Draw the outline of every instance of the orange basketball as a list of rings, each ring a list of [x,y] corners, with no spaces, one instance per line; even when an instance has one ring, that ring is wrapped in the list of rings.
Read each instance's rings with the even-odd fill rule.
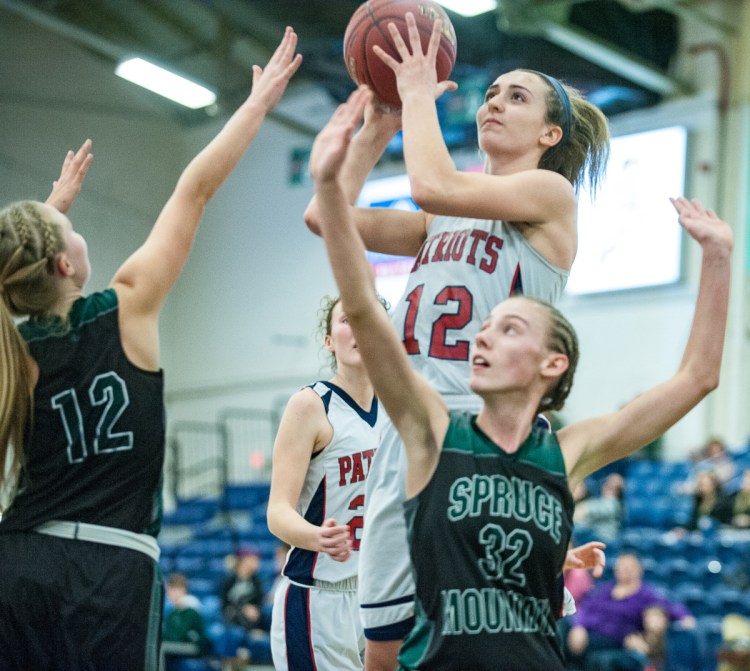
[[[358,7],[349,21],[344,38],[344,59],[349,73],[355,83],[368,85],[379,100],[394,107],[401,107],[394,72],[373,52],[373,46],[377,45],[396,59],[401,60],[388,29],[388,23],[394,23],[408,46],[409,40],[405,16],[408,11],[414,15],[421,39],[422,49],[426,51],[432,31],[434,21],[439,18],[443,20],[443,28],[436,60],[436,70],[439,81],[447,80],[455,63],[457,46],[454,28],[445,10],[434,0],[368,0]]]

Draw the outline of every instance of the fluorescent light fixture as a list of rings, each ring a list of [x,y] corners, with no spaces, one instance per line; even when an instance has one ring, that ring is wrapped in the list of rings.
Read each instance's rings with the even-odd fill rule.
[[[125,79],[192,109],[198,109],[213,104],[216,100],[216,94],[208,89],[202,86],[162,68],[141,58],[132,58],[120,63],[115,70],[116,74]]]
[[[496,9],[497,5],[497,0],[439,0],[439,4],[452,11],[458,14],[469,17],[478,15]]]

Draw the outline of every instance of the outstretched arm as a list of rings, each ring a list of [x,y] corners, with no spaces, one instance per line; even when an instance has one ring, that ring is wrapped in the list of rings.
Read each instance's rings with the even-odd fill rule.
[[[683,227],[701,246],[703,254],[700,282],[692,326],[679,368],[673,377],[643,393],[615,413],[575,423],[561,430],[558,434],[565,458],[571,488],[590,473],[607,464],[630,454],[657,438],[684,416],[718,385],[727,319],[730,281],[730,262],[733,243],[731,228],[711,210],[703,208],[699,201],[679,198],[672,201]]]
[[[278,102],[290,79],[301,63],[301,55],[294,55],[297,37],[292,28],[287,28],[284,37],[266,67],[253,66],[253,80],[251,93],[218,134],[190,163],[183,172],[172,195],[164,207],[146,241],[119,269],[112,281],[123,303],[127,303],[131,313],[155,316],[164,299],[178,277],[186,260],[206,204],[243,156],[259,129],[266,115]]]
[[[333,271],[341,296],[342,306],[348,318],[368,373],[376,392],[404,441],[407,457],[407,495],[413,495],[422,489],[432,475],[448,421],[447,412],[440,396],[412,370],[404,349],[376,295],[372,271],[366,259],[364,246],[351,218],[345,192],[339,180],[339,174],[354,130],[371,95],[367,88],[361,87],[351,95],[347,103],[339,107],[328,124],[317,137],[311,153],[310,168],[316,187],[322,232]]]
[[[354,206],[368,176],[401,125],[400,111],[387,111],[371,100],[364,111],[364,122],[360,129],[352,138],[340,174],[339,180],[348,202],[351,206],[351,216],[368,250],[407,256],[416,254],[425,238],[427,225],[425,212],[413,212],[380,208],[358,208]],[[305,223],[314,234],[320,235],[320,214],[316,195],[314,195],[305,212]]]
[[[93,159],[93,154],[91,154],[92,141],[88,138],[82,145],[76,153],[69,149],[65,157],[59,178],[53,182],[53,188],[45,203],[53,206],[63,214],[67,214],[80,191],[87,172]]]

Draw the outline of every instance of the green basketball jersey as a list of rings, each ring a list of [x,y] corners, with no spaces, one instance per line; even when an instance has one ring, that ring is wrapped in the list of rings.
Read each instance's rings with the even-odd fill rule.
[[[572,529],[573,500],[568,487],[562,454],[555,434],[536,427],[516,452],[509,454],[493,443],[476,425],[476,417],[467,413],[451,413],[449,426],[436,471],[423,492],[405,503],[411,557],[416,580],[416,625],[404,643],[399,659],[404,669],[461,669],[501,671],[555,671],[563,668],[563,656],[555,624],[562,610],[563,592],[561,573]]]

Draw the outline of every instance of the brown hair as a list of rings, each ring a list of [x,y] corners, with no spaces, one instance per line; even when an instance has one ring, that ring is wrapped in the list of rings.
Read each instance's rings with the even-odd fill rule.
[[[564,315],[556,308],[545,301],[529,296],[523,295],[522,297],[543,307],[547,313],[549,324],[548,330],[547,347],[551,350],[565,355],[568,359],[568,367],[547,391],[541,402],[537,411],[539,413],[552,410],[561,410],[571,390],[579,358],[579,342],[574,328]]]
[[[32,373],[28,348],[15,323],[14,317],[42,315],[49,311],[59,294],[54,278],[54,257],[65,248],[62,233],[57,225],[43,218],[38,202],[30,201],[18,201],[0,211],[0,468],[0,502],[10,501],[23,461],[23,441],[25,429],[33,414]]]
[[[609,130],[607,118],[596,106],[586,100],[579,90],[560,82],[570,101],[571,113],[570,133],[554,146],[548,149],[542,157],[538,167],[556,172],[567,178],[577,192],[586,180],[593,195],[604,175],[609,155]],[[545,122],[565,127],[565,111],[562,101],[545,76],[532,70],[521,70],[538,75],[548,89],[546,100],[547,112]]]
[[[319,309],[318,336],[322,339],[331,334],[332,330],[332,314],[335,307],[341,300],[340,296],[334,297],[326,294],[321,300],[321,308]],[[329,364],[332,370],[336,373],[337,367],[335,353],[331,352]],[[378,298],[386,311],[390,310],[390,305],[387,300],[380,296]]]

